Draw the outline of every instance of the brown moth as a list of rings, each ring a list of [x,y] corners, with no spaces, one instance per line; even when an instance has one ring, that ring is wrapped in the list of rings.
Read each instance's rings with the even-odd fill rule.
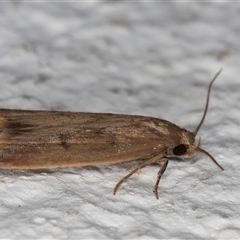
[[[223,169],[209,153],[194,144],[196,136],[204,121],[207,112],[211,88],[214,81],[221,72],[221,69],[215,76],[209,85],[207,99],[204,114],[198,126],[193,133],[166,120],[150,117],[118,114],[98,113],[85,113],[50,111],[40,111],[18,110],[0,109],[0,168],[21,169],[36,169],[83,166],[106,164],[113,164],[136,160],[142,161],[134,169],[119,182],[113,190],[115,195],[120,185],[133,174],[139,170],[153,163],[163,162],[158,174],[154,190],[155,195],[158,200],[158,187],[160,179],[167,167],[169,158],[176,158],[185,159],[194,157],[199,152],[203,152],[209,157],[223,170]]]

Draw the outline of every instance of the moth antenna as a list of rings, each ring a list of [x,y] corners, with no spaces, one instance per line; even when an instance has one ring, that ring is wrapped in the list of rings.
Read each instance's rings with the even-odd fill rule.
[[[206,151],[199,147],[195,146],[196,150],[205,154],[218,166],[221,170],[224,170],[224,168],[215,160],[213,156]]]
[[[222,70],[222,68],[221,68],[214,77],[210,83],[208,89],[207,98],[205,108],[204,113],[200,122],[195,131],[193,132],[194,136],[196,136],[203,123],[205,119],[208,108],[210,96],[210,94],[212,86],[213,83],[221,72]]]

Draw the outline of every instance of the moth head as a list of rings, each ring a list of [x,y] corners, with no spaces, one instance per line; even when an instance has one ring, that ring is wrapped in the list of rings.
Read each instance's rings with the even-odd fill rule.
[[[183,159],[191,158],[195,156],[198,152],[201,152],[207,155],[217,166],[223,170],[223,167],[219,165],[212,155],[200,147],[200,142],[197,146],[194,144],[195,138],[205,119],[208,108],[211,89],[213,83],[221,72],[223,70],[221,69],[220,69],[209,84],[207,98],[204,112],[201,120],[194,132],[191,132],[184,129],[182,129],[181,135],[179,141],[175,146],[171,147],[166,150],[166,157],[175,157]]]
[[[182,129],[180,139],[176,142],[174,146],[167,148],[166,153],[166,157],[174,157],[184,159],[191,158],[195,156],[198,152],[196,151],[196,147],[194,144],[195,139],[195,135],[191,132],[188,131],[184,129]]]
[[[194,157],[197,153],[196,149],[192,146],[195,146],[193,145],[180,144],[173,147],[168,148],[166,153],[166,157],[174,157],[184,159],[190,158]]]
[[[174,157],[182,159],[186,159],[194,157],[198,152],[201,152],[207,155],[221,170],[224,170],[224,168],[216,161],[212,155],[203,149],[195,145],[180,144],[178,145],[167,149],[166,157]]]

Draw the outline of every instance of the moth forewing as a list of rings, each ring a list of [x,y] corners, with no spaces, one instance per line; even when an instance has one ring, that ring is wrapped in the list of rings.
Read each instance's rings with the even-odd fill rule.
[[[141,159],[148,159],[162,152],[167,141],[171,144],[168,139],[169,135],[173,138],[176,134],[161,130],[168,128],[175,129],[175,133],[179,127],[167,121],[149,117],[126,115],[95,113],[72,113],[72,112],[11,110],[1,109],[0,114],[2,120],[0,124],[0,143],[0,167],[11,168],[29,169],[84,166],[91,165],[110,164]]]
[[[144,167],[154,163],[161,162],[163,163],[159,171],[154,190],[156,198],[158,198],[158,185],[162,176],[168,165],[168,159],[173,157],[184,158],[190,158],[197,154],[198,151],[204,152],[221,168],[222,168],[210,154],[198,146],[194,145],[195,137],[203,122],[206,115],[211,87],[213,82],[220,72],[220,70],[209,85],[206,107],[202,119],[194,132],[188,131],[166,120],[150,117],[117,114],[97,113],[84,113],[49,111],[38,111],[18,110],[0,109],[0,168],[34,169],[85,166],[107,164],[113,164],[135,160],[141,160],[140,164],[137,166],[117,184],[114,190],[114,195],[122,183],[133,174]]]

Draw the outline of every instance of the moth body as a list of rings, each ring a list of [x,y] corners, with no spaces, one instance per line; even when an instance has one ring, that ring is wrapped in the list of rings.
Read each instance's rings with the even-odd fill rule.
[[[39,169],[50,168],[71,167],[106,164],[113,164],[135,160],[140,160],[140,163],[127,175],[119,181],[114,190],[114,195],[122,183],[133,174],[139,170],[153,163],[162,162],[162,165],[157,174],[157,180],[154,189],[155,196],[158,198],[158,185],[163,174],[167,167],[169,158],[176,158],[185,159],[194,157],[199,152],[204,152],[219,168],[223,169],[209,153],[194,144],[196,136],[204,121],[207,112],[211,87],[213,83],[222,70],[220,70],[214,77],[209,86],[205,110],[202,119],[194,132],[188,131],[166,120],[150,117],[118,114],[96,113],[85,113],[50,111],[40,111],[18,110],[0,109],[0,168],[21,169]]]
[[[35,169],[42,168],[49,168],[68,167],[107,164],[112,164],[134,160],[145,160],[157,155],[168,157],[175,157],[172,150],[176,145],[183,144],[190,146],[194,143],[194,137],[192,133],[168,121],[156,118],[130,115],[95,113],[79,113],[69,112],[14,110],[0,109],[0,167],[5,168]],[[183,157],[187,158],[194,156],[196,152],[188,151]]]

